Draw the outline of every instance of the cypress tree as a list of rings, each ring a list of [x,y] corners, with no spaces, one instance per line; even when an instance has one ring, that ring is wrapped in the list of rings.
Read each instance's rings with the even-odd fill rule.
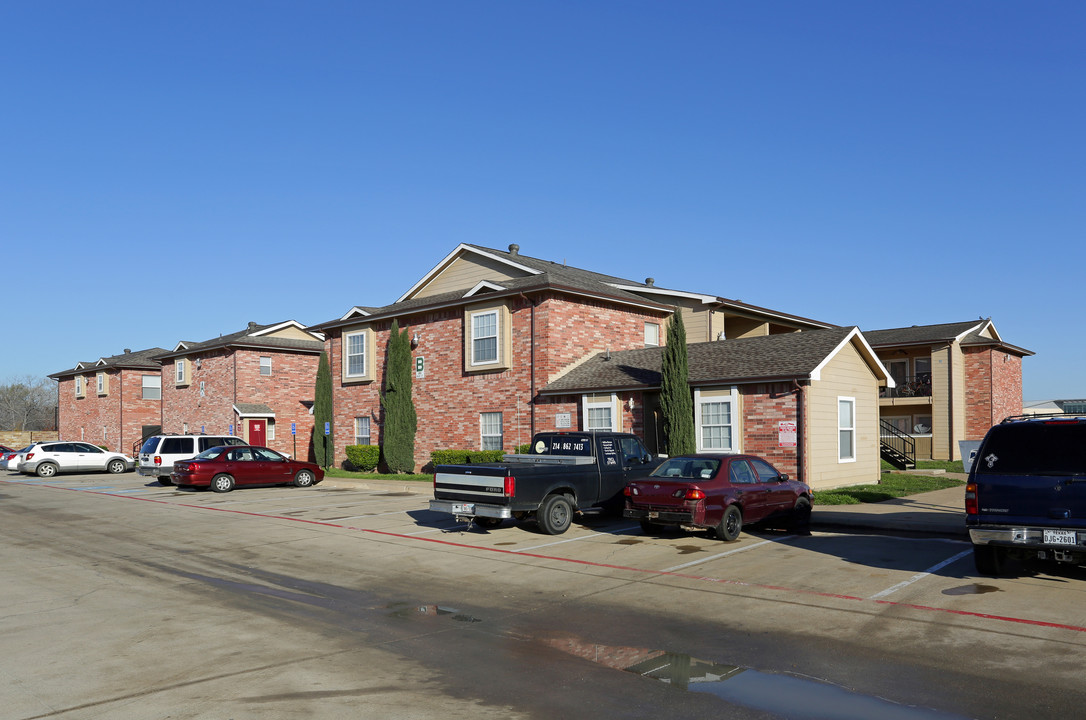
[[[672,456],[696,452],[696,438],[693,414],[693,403],[688,381],[688,362],[686,336],[681,309],[676,308],[668,327],[662,359],[660,404],[667,444],[667,453]]]
[[[313,415],[314,423],[312,440],[315,462],[322,467],[327,467],[332,464],[334,453],[334,441],[332,435],[324,436],[325,423],[333,423],[333,413],[332,384],[329,362],[326,353],[322,351],[319,362],[316,377],[314,397]]]
[[[414,444],[417,427],[417,418],[412,396],[412,363],[409,330],[400,331],[397,320],[393,320],[388,342],[385,372],[385,386],[381,401],[384,412],[384,423],[381,435],[383,457],[389,471],[393,473],[409,473],[414,471]]]

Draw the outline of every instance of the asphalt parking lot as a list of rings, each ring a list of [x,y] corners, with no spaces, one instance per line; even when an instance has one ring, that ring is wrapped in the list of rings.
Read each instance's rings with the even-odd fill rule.
[[[276,487],[239,489],[227,494],[162,486],[156,481],[131,473],[120,475],[61,475],[47,480],[11,473],[1,480],[172,506],[179,510],[259,517],[353,533],[376,535],[470,559],[501,557],[503,561],[544,566],[575,566],[579,572],[661,577],[682,585],[725,584],[745,587],[755,594],[789,595],[817,602],[894,606],[916,613],[1081,632],[1086,640],[1085,572],[1075,568],[1055,567],[1007,578],[976,577],[968,542],[952,538],[906,537],[859,533],[819,532],[793,536],[780,531],[747,528],[736,543],[724,543],[704,533],[682,533],[647,537],[635,522],[607,516],[584,516],[563,536],[546,536],[529,523],[520,525],[509,521],[497,529],[485,530],[427,510],[431,487],[426,483],[362,482],[329,479],[313,488]]]

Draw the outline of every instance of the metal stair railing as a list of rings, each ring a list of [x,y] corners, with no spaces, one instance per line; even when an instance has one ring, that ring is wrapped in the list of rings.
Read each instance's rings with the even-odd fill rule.
[[[910,469],[916,466],[915,440],[910,436],[900,431],[897,427],[885,420],[880,420],[880,456],[899,469]]]

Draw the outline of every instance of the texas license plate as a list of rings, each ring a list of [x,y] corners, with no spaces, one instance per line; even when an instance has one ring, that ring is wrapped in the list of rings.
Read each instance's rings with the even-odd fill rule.
[[[658,519],[659,517],[659,512],[657,511],[648,511],[647,515],[648,519]]]
[[[454,503],[452,506],[452,513],[474,513],[475,507],[474,503]]]
[[[1046,530],[1044,532],[1044,543],[1054,545],[1077,545],[1077,537],[1076,532],[1064,530]]]

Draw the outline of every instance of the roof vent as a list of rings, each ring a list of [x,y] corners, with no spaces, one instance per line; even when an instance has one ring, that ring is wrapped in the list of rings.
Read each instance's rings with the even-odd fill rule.
[[[654,286],[654,282],[655,282],[654,278],[650,277],[649,277],[645,279],[645,284],[650,287]]]
[[[517,256],[519,253],[520,246],[516,244],[509,244],[508,249],[509,253],[514,256]]]
[[[124,354],[131,354],[132,350],[128,348],[124,348]]]
[[[251,331],[255,330],[258,326],[256,322],[250,321],[248,324],[248,330]]]

